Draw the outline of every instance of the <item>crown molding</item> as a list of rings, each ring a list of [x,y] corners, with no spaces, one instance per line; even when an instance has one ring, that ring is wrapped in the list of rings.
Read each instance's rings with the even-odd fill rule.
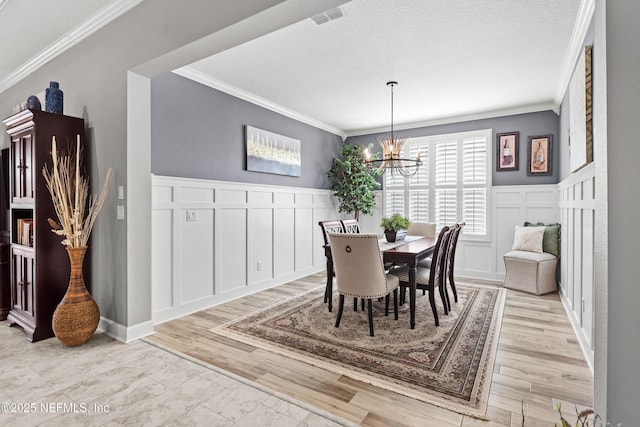
[[[500,117],[544,111],[554,111],[554,113],[559,114],[559,105],[552,103],[539,104],[523,106],[513,108],[489,111],[457,116],[414,122],[398,124],[394,122],[394,130],[403,130],[462,122]],[[389,126],[350,131],[346,132],[348,137],[389,132]]]
[[[25,78],[51,60],[73,46],[100,29],[112,21],[130,10],[145,0],[116,0],[111,2],[88,19],[68,32],[29,60],[0,82],[0,93],[1,93]]]
[[[582,0],[580,6],[567,51],[566,53],[561,76],[554,100],[556,104],[560,105],[564,97],[576,64],[584,46],[584,40],[593,16],[595,8],[595,0]]]
[[[344,141],[348,134],[342,130],[330,125],[286,108],[256,95],[238,88],[216,79],[189,66],[186,66],[172,71],[174,73],[207,86],[241,99],[277,113],[341,137]]]

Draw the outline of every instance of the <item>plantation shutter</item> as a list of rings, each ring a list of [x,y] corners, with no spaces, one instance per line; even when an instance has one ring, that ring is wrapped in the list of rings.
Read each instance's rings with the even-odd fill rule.
[[[419,153],[420,160],[424,163],[419,168],[416,174],[409,179],[409,219],[413,222],[429,222],[429,146],[427,142],[409,144],[408,149],[406,144],[404,148],[407,152],[407,158],[411,159],[415,159]]]
[[[485,235],[487,231],[487,193],[486,189],[487,179],[487,139],[483,137],[463,139],[463,156],[462,160],[463,168],[463,174],[462,219],[466,224],[464,230],[465,234],[474,234]]]
[[[458,161],[457,157],[458,149],[458,144],[456,140],[442,140],[436,142],[435,177],[435,181],[436,192],[435,196],[436,220],[437,228],[440,229],[444,226],[450,226],[457,222],[457,205]]]

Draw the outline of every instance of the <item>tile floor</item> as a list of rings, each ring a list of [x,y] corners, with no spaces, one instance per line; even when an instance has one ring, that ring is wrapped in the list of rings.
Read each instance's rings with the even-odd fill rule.
[[[234,375],[141,341],[123,344],[103,334],[97,334],[85,345],[74,348],[67,348],[54,338],[30,344],[20,327],[10,327],[2,320],[0,326],[0,425],[29,426],[162,426],[166,425],[177,426],[327,426],[354,425],[349,422]]]

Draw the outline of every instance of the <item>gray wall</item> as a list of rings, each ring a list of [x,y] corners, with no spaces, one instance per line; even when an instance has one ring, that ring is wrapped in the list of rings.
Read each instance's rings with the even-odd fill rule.
[[[491,144],[492,150],[492,185],[496,186],[509,185],[523,185],[554,184],[559,182],[559,157],[557,153],[559,130],[559,117],[553,111],[545,111],[541,112],[530,113],[440,125],[402,130],[395,132],[398,136],[406,138],[445,134],[485,129],[493,129],[494,139]],[[527,176],[527,154],[528,136],[552,135],[552,176]],[[515,171],[496,171],[496,161],[495,150],[496,144],[495,137],[496,133],[511,132],[519,131],[519,169]],[[374,151],[380,151],[376,138],[379,134],[349,137],[346,142],[363,145],[374,142]]]
[[[559,155],[559,183],[571,175],[569,152],[570,110],[570,90],[567,88],[562,102],[560,111],[559,138],[559,143],[556,147],[556,151]],[[594,40],[595,22],[593,18],[583,42],[583,46],[594,45]],[[592,59],[592,64],[595,62]]]
[[[640,145],[637,140],[640,133],[640,51],[638,47],[640,32],[638,21],[640,14],[640,3],[636,0],[624,0],[608,1],[600,0],[605,4],[606,18],[606,71],[602,70],[606,77],[607,115],[605,125],[607,134],[608,206],[608,315],[606,351],[607,389],[606,405],[607,419],[613,425],[634,426],[639,424],[638,405],[640,398],[640,313],[640,287],[638,281],[638,247],[640,240],[640,230],[636,225],[640,208],[640,169],[637,162],[640,157]]]
[[[151,172],[160,175],[310,188],[330,188],[327,176],[333,158],[338,155],[342,141],[340,137],[287,117],[172,73],[166,73],[153,79],[151,84],[152,120]],[[301,177],[294,177],[255,172],[246,170],[244,129],[245,124],[300,140],[302,157]]]
[[[211,2],[207,0],[191,0],[187,10],[182,3],[169,0],[145,1],[83,41],[55,58],[1,94],[0,99],[0,117],[11,116],[13,106],[48,87],[50,81],[58,81],[64,93],[64,114],[84,118],[91,150],[92,182],[95,186],[103,177],[108,166],[114,169],[115,184],[124,186],[127,199],[127,163],[137,159],[127,159],[127,144],[136,142],[127,140],[127,71],[204,37],[282,1],[278,0],[258,0],[250,2]],[[91,278],[86,278],[91,284],[94,296],[100,307],[101,315],[122,325],[131,325],[151,320],[151,306],[150,283],[127,283],[128,264],[127,224],[129,220],[116,220],[116,191],[114,186],[92,233]],[[146,289],[147,298],[128,305],[128,288],[135,289]],[[145,260],[135,260],[147,269]],[[9,142],[5,134],[4,146]]]

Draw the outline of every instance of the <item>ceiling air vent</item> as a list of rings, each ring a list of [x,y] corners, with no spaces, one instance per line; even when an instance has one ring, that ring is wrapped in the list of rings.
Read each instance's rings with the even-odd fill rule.
[[[311,19],[318,25],[320,25],[330,21],[330,20],[334,20],[343,16],[343,11],[339,8],[334,8],[319,14],[312,16]]]

